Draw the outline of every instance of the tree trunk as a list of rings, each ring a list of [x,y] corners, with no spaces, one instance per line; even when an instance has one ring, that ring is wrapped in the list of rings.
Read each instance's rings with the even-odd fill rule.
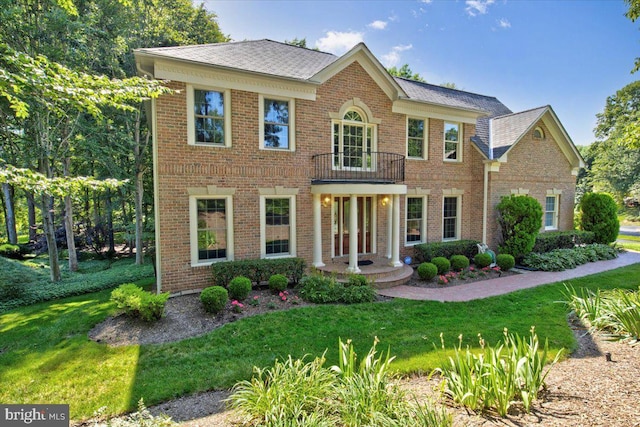
[[[71,196],[67,194],[64,198],[65,210],[64,223],[68,253],[69,270],[73,272],[78,271],[78,262],[76,249],[74,236],[73,221],[73,209]],[[68,157],[63,160],[63,172],[65,177],[69,177],[69,171],[71,159]]]
[[[36,205],[33,194],[27,191],[25,192],[27,200],[28,210],[29,235],[29,242],[35,242],[37,239],[37,234],[36,211]]]
[[[134,139],[134,153],[135,175],[135,192],[134,196],[135,214],[135,235],[136,257],[136,264],[140,265],[144,263],[143,241],[143,204],[144,188],[143,181],[145,169],[144,160],[145,147],[149,145],[150,135],[147,131],[144,144],[142,144],[141,137],[141,124],[142,116],[139,109],[135,116]]]
[[[41,197],[41,207],[43,219],[43,227],[47,243],[50,268],[50,277],[52,282],[57,282],[61,280],[61,275],[58,254],[55,236],[55,228],[50,201],[50,196],[44,193]]]
[[[107,189],[106,193],[105,206],[106,211],[107,231],[107,235],[109,248],[108,251],[110,255],[115,254],[115,244],[113,224],[113,210],[111,194],[111,190]]]
[[[12,188],[8,183],[2,183],[2,190],[4,201],[6,226],[7,230],[8,242],[15,245],[18,243],[16,227],[15,211],[14,204],[14,200]]]

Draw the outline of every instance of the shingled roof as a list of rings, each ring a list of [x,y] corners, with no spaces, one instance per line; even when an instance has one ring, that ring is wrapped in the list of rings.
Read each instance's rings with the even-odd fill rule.
[[[136,49],[136,54],[153,57],[184,61],[223,68],[312,82],[313,77],[341,58],[332,54],[291,45],[266,39],[260,40],[185,46]],[[476,133],[470,139],[488,159],[496,159],[508,151],[533,124],[542,117],[548,106],[538,108],[518,113],[514,113],[496,98],[398,77],[392,78],[411,100],[482,113],[476,123]]]

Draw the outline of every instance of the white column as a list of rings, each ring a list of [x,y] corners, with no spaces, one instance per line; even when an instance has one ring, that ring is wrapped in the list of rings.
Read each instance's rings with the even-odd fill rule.
[[[313,266],[317,268],[324,267],[325,265],[322,260],[322,250],[321,205],[321,194],[313,194],[313,262]]]
[[[351,273],[358,273],[361,271],[358,266],[358,219],[357,196],[351,194],[350,198],[349,231],[349,264],[347,271]]]
[[[400,233],[400,204],[399,200],[400,198],[399,194],[393,194],[393,217],[392,244],[392,254],[390,262],[390,266],[397,267],[403,266],[399,259]]]
[[[393,227],[393,204],[391,198],[386,198],[388,199],[387,204],[387,250],[386,258],[391,259],[392,257],[392,249]]]

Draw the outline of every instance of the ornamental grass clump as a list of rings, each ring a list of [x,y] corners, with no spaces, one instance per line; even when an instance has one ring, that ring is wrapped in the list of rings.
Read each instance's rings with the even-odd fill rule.
[[[548,353],[548,341],[541,350],[539,340],[532,327],[529,338],[525,340],[516,334],[509,334],[505,327],[502,343],[495,347],[487,345],[479,334],[479,340],[481,351],[477,353],[472,352],[468,346],[464,352],[461,347],[462,336],[459,337],[460,342],[448,364],[438,370],[445,380],[445,391],[454,401],[475,411],[494,410],[504,418],[515,399],[520,400],[526,412],[530,412],[532,403],[537,397],[551,368],[558,360],[563,351],[558,353],[545,372],[544,368]],[[444,342],[441,335],[442,346],[444,350]]]
[[[634,345],[640,342],[640,291],[633,292],[621,289],[589,291],[583,288],[578,292],[572,287],[565,286],[566,291],[564,295],[568,306],[582,319],[588,322],[592,329],[600,331],[611,338],[629,342]]]
[[[288,426],[323,426],[357,426],[386,427],[414,425],[427,427],[450,426],[452,421],[444,409],[434,409],[431,403],[419,404],[392,382],[389,366],[393,359],[388,352],[378,355],[376,348],[377,337],[372,347],[363,359],[359,362],[351,341],[339,342],[339,364],[330,368],[324,368],[324,355],[306,363],[301,359],[294,360],[290,355],[284,362],[277,361],[272,369],[254,368],[254,377],[249,381],[242,381],[235,385],[229,400],[231,407],[237,410],[246,425],[271,427]]]

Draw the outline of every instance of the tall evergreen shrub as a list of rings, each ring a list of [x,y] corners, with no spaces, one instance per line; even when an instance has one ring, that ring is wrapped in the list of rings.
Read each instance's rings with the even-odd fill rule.
[[[498,221],[501,232],[502,242],[499,246],[499,252],[504,253],[511,254],[516,260],[520,260],[531,251],[535,243],[536,237],[542,225],[542,208],[539,202],[535,198],[525,195],[513,195],[502,197],[501,202],[495,207],[499,213]]]
[[[590,231],[594,233],[594,239],[595,243],[608,244],[614,242],[617,238],[619,231],[619,222],[617,216],[617,204],[610,195],[602,193],[587,193],[583,195],[580,204],[580,228],[586,231]]]

